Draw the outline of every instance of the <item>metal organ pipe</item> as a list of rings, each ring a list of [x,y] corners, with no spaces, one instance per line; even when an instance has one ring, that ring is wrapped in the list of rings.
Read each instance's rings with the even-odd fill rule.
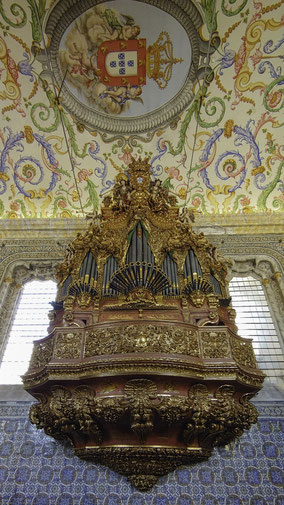
[[[214,289],[214,292],[218,295],[222,295],[221,286],[219,282],[211,272],[210,277],[210,281]]]
[[[64,282],[61,289],[61,295],[60,297],[61,299],[65,297],[67,293],[69,285],[70,285],[72,281],[72,277],[70,274]]]
[[[169,278],[172,284],[173,285],[169,287],[164,290],[163,289],[163,294],[166,295],[171,296],[175,296],[179,294],[178,284],[177,267],[176,263],[171,257],[169,254],[167,254],[162,265],[162,269],[166,274]]]
[[[117,260],[112,256],[110,257],[109,257],[105,266],[105,270],[106,274],[105,279],[105,290],[104,294],[107,295],[116,295],[118,294],[117,290],[114,289],[109,285],[111,277],[115,271],[119,269],[119,266]]]

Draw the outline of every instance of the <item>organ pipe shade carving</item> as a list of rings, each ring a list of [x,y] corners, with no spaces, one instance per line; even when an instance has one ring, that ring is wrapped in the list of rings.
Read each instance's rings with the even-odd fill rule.
[[[60,290],[61,298],[65,298],[65,297],[67,294],[68,288],[69,286],[72,282],[72,277],[70,274],[64,282]]]
[[[212,284],[203,278],[202,270],[199,262],[193,250],[190,248],[184,262],[184,270],[185,284],[184,293],[188,295],[195,291],[199,291],[203,292],[207,294],[213,292]]]
[[[170,282],[168,277],[161,269],[156,267],[149,263],[137,261],[138,262],[132,262],[115,272],[111,278],[110,285],[115,291],[127,294],[137,288],[144,288],[150,291],[154,294],[161,291],[166,288],[170,287]]]
[[[217,295],[221,297],[222,295],[221,287],[219,281],[213,276],[215,275],[210,274],[210,282],[212,286],[214,291]]]
[[[130,233],[128,239],[130,243],[127,253],[126,258],[126,263],[137,262],[144,262],[152,264],[154,267],[155,263],[155,259],[147,240],[147,234],[144,228],[139,221],[137,225]]]
[[[131,483],[141,491],[150,489],[159,477],[182,465],[195,463],[209,457],[214,447],[233,440],[257,420],[257,412],[249,400],[262,386],[264,374],[258,369],[250,340],[238,336],[226,278],[228,263],[209,242],[204,235],[195,233],[191,225],[192,213],[184,209],[180,212],[174,195],[152,174],[148,160],[132,160],[126,172],[121,171],[111,192],[104,198],[101,212],[88,215],[88,230],[78,234],[67,248],[64,261],[58,266],[58,295],[50,315],[49,335],[35,343],[29,368],[23,379],[25,387],[38,401],[30,410],[30,421],[54,438],[69,441],[78,457],[106,465],[127,476]]]

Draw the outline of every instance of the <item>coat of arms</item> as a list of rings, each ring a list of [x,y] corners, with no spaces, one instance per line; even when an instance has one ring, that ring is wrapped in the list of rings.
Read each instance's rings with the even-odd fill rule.
[[[143,103],[142,94],[143,88],[147,83],[147,79],[153,79],[161,90],[165,88],[172,76],[173,65],[184,60],[173,57],[173,45],[168,32],[164,31],[160,33],[155,43],[147,46],[147,39],[140,37],[140,28],[131,16],[120,13],[114,9],[99,5],[94,7],[77,19],[66,37],[64,46],[60,51],[61,68],[66,74],[66,78],[85,98],[88,103],[96,106],[107,113],[117,115],[127,111],[134,101]]]

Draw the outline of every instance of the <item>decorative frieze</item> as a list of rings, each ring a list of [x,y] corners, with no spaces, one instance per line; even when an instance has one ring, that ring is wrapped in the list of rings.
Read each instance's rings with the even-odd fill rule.
[[[133,325],[126,326],[117,326],[87,330],[86,334],[85,357],[107,354],[142,352],[177,353],[192,356],[199,357],[200,353],[199,344],[197,336],[197,332],[190,328],[173,326],[143,325]]]

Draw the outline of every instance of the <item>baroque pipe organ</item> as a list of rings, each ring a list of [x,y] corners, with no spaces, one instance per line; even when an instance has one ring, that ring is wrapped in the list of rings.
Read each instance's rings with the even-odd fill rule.
[[[50,315],[49,335],[35,343],[29,368],[23,379],[25,388],[39,401],[30,409],[30,421],[53,437],[70,441],[79,457],[106,465],[123,474],[140,490],[150,489],[159,477],[181,465],[197,462],[210,456],[214,446],[230,442],[257,420],[257,412],[249,400],[261,388],[264,376],[257,366],[250,339],[238,337],[226,279],[228,261],[223,259],[202,233],[197,235],[192,229],[192,215],[187,209],[179,210],[175,196],[163,187],[159,179],[153,180],[148,160],[132,160],[127,172],[119,175],[111,192],[104,198],[101,212],[88,216],[88,230],[79,234],[67,248],[64,260],[58,267],[58,294]]]

